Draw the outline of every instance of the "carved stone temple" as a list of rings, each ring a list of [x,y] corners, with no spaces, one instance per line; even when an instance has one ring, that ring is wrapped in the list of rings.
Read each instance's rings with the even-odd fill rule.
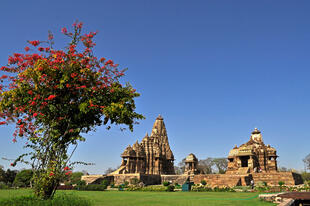
[[[228,164],[227,173],[233,174],[234,173],[243,174],[247,173],[268,172],[277,172],[277,154],[275,149],[269,145],[265,145],[263,141],[261,132],[256,128],[255,128],[250,137],[250,139],[247,143],[243,144],[239,147],[235,146],[229,153],[228,158]]]
[[[204,179],[210,187],[229,187],[250,185],[250,181],[254,180],[254,183],[265,182],[270,186],[277,185],[279,181],[285,182],[285,185],[294,185],[302,183],[301,175],[293,172],[279,172],[277,169],[277,154],[276,149],[264,143],[261,132],[256,127],[251,134],[249,141],[239,146],[235,146],[228,154],[228,166],[225,174],[200,174],[198,167],[198,158],[192,153],[187,156],[185,160],[185,169],[184,174],[179,175],[175,175],[174,166],[174,156],[169,145],[167,133],[163,118],[159,115],[156,119],[152,129],[151,135],[146,134],[140,143],[137,141],[132,145],[128,146],[121,155],[122,161],[121,166],[115,171],[106,175],[90,175],[81,177],[89,184],[97,184],[104,180],[113,181],[116,186],[122,184],[126,181],[130,182],[133,179],[137,179],[146,185],[159,184],[166,181],[173,183],[183,184],[186,182],[193,182],[198,185]]]
[[[155,175],[168,174],[175,174],[174,169],[174,156],[171,150],[169,145],[167,133],[163,119],[160,114],[156,119],[152,129],[151,135],[146,134],[140,144],[137,140],[132,146],[128,146],[121,155],[122,161],[120,168],[112,174],[131,174],[135,173]]]

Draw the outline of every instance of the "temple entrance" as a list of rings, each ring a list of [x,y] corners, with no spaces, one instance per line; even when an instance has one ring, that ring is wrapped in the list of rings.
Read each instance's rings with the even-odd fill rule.
[[[242,156],[240,157],[241,163],[241,167],[248,167],[248,161],[250,157],[248,156]]]

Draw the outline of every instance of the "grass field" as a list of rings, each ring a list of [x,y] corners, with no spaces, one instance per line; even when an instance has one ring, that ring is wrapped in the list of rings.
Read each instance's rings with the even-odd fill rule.
[[[258,193],[243,193],[221,192],[137,192],[129,191],[131,192],[121,191],[58,191],[59,193],[74,194],[92,200],[94,206],[142,206],[146,205],[157,206],[197,206],[206,205],[210,206],[214,205],[227,206],[241,206],[276,205],[271,203],[260,201],[257,197]],[[20,189],[18,190],[0,190],[0,199],[32,194],[31,193],[31,190]]]

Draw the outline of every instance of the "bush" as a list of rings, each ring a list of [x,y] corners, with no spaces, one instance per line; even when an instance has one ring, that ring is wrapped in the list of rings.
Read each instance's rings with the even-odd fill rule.
[[[171,192],[173,192],[175,188],[173,185],[168,185],[166,191]]]
[[[85,186],[86,184],[87,183],[83,180],[80,180],[76,182],[77,186]]]
[[[137,185],[139,183],[139,179],[137,178],[134,178],[130,179],[130,184],[135,185]]]
[[[169,182],[165,181],[163,182],[163,186],[169,186],[171,184]]]
[[[206,180],[201,180],[200,184],[201,183],[204,187],[207,183]]]
[[[108,180],[104,180],[101,182],[101,186],[102,185],[108,186],[109,184]]]
[[[91,184],[89,185],[81,185],[76,187],[75,189],[79,190],[92,191],[104,191],[107,187],[107,185]]]
[[[63,195],[57,195],[52,199],[46,200],[42,200],[37,198],[33,196],[29,196],[11,197],[7,199],[1,199],[0,201],[0,205],[11,206],[24,206],[28,205],[35,206],[90,206],[92,205],[91,201],[88,200],[74,195],[70,195],[66,194],[67,195],[61,194]]]
[[[152,185],[144,187],[143,187],[139,190],[142,191],[151,191],[158,192],[162,192],[167,190],[167,187],[160,185]]]
[[[18,173],[17,174],[15,177],[13,184],[14,187],[28,187],[30,184],[30,182],[33,176],[33,171],[29,169],[27,170],[23,170]]]
[[[124,181],[124,183],[123,184],[125,188],[128,187],[129,183],[128,181]]]
[[[278,183],[281,188],[285,183],[286,182],[280,181]]]
[[[301,175],[304,182],[310,181],[310,173],[304,172],[302,172]]]
[[[8,189],[10,187],[4,183],[5,182],[0,182],[0,189]]]

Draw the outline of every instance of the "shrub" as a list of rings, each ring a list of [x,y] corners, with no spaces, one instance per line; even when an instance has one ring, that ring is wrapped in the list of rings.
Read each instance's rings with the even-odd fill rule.
[[[86,182],[84,180],[80,180],[76,182],[77,186],[82,186],[86,185]]]
[[[304,182],[310,181],[310,173],[304,172],[302,172],[301,175]]]
[[[0,201],[0,205],[11,206],[24,206],[28,205],[35,206],[74,206],[90,206],[92,205],[91,201],[78,196],[65,194],[61,194],[63,195],[55,195],[54,199],[44,200],[39,199],[33,196],[29,196],[11,197],[7,199],[1,199]]]
[[[165,181],[163,182],[163,186],[169,186],[171,184],[169,182]]]
[[[124,181],[123,185],[124,183],[124,187],[128,187],[129,183],[128,181]]]
[[[137,185],[139,183],[139,179],[137,178],[134,178],[130,179],[130,184],[135,185]]]
[[[108,180],[104,180],[101,182],[101,186],[102,185],[108,186],[109,184]]]
[[[173,192],[175,188],[173,185],[168,185],[166,191],[171,192]]]
[[[94,191],[104,191],[107,187],[106,185],[92,184],[89,185],[81,185],[76,187],[77,190]]]
[[[278,183],[281,188],[285,183],[286,182],[280,181]]]
[[[204,187],[207,183],[206,180],[201,180],[200,184],[201,183]]]
[[[0,189],[8,189],[10,187],[4,183],[5,182],[0,182]]]
[[[151,185],[149,186],[143,187],[139,190],[142,191],[148,191],[161,192],[166,191],[167,187],[160,185]]]

